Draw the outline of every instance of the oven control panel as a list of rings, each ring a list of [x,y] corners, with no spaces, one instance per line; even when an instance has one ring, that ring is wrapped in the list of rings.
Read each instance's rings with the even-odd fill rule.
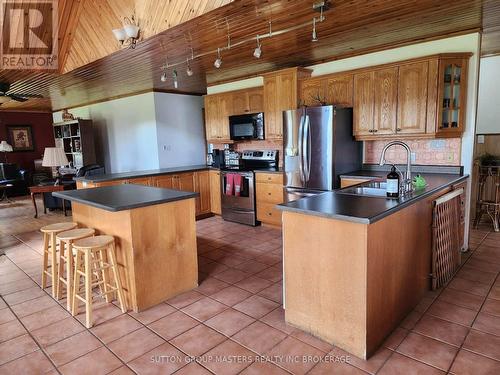
[[[242,158],[246,160],[254,160],[273,161],[277,159],[278,155],[278,150],[247,150],[242,152]]]

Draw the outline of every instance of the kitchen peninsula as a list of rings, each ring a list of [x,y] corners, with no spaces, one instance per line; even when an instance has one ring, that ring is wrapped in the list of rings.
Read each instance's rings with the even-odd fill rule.
[[[100,187],[53,193],[53,196],[72,201],[73,220],[83,227],[95,228],[98,234],[114,235],[122,285],[125,292],[127,306],[137,312],[144,310],[181,293],[195,288],[198,284],[197,250],[195,220],[195,200],[197,193],[130,184]]]
[[[401,199],[343,194],[342,190],[328,192],[278,206],[282,210],[285,317],[287,322],[351,353],[365,359],[372,355],[390,333],[418,303],[430,288],[432,220],[433,201],[453,189],[461,189],[468,177],[463,175],[443,174],[425,174],[427,187]]]

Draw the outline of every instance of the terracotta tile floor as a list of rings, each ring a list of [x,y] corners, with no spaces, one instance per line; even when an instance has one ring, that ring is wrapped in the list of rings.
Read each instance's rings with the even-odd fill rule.
[[[471,231],[471,247],[464,266],[444,290],[429,293],[369,361],[364,361],[286,324],[282,307],[281,234],[279,230],[262,227],[255,228],[224,222],[218,217],[197,222],[200,281],[198,288],[138,314],[131,312],[124,314],[113,304],[101,304],[95,307],[96,325],[88,331],[82,324],[82,314],[75,319],[64,309],[64,301],[56,302],[50,296],[50,287],[43,291],[39,287],[41,271],[41,234],[37,231],[43,225],[69,219],[56,212],[34,219],[31,201],[19,198],[13,205],[0,205],[0,247],[7,255],[0,257],[0,374],[134,374],[238,374],[445,374],[500,374],[500,234],[490,232],[488,228]],[[189,356],[198,356],[198,363],[189,362]],[[310,360],[303,361],[302,356],[309,356]]]

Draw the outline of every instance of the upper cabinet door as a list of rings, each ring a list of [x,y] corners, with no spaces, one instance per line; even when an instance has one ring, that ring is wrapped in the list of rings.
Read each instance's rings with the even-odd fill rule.
[[[353,107],[353,79],[354,79],[352,74],[344,74],[342,75],[336,75],[328,79],[326,83],[327,87],[326,91],[327,103],[347,107]]]
[[[247,90],[249,112],[252,113],[257,113],[262,112],[264,111],[263,96],[263,92],[262,88],[258,88],[258,89]]]
[[[427,100],[428,74],[428,61],[399,66],[398,106],[397,125],[396,130],[398,134],[416,134],[420,133],[424,134],[426,130]]]
[[[354,104],[353,108],[354,118],[353,131],[354,135],[372,135],[374,128],[374,72],[367,72],[354,75]]]
[[[301,105],[310,106],[319,106],[323,103],[329,103],[326,95],[325,88],[325,83],[323,79],[308,79],[300,81],[300,95],[301,93],[300,103]]]
[[[396,67],[374,71],[374,126],[373,131],[376,135],[381,134],[394,134],[396,130],[398,89],[398,68]]]
[[[281,118],[281,112],[286,110],[297,109],[297,77],[295,72],[286,72],[278,75],[278,106]]]
[[[206,95],[205,98],[205,118],[206,132],[206,136],[208,140],[217,140],[219,135],[218,133],[219,129],[219,123],[220,119],[219,110],[219,100],[218,95]]]
[[[282,121],[278,122],[277,114],[278,112],[278,82],[277,76],[266,76],[264,80],[264,103],[265,119],[264,117],[265,137],[268,138],[278,138],[282,132],[280,128]]]
[[[237,91],[232,93],[232,112],[231,114],[237,115],[247,113],[249,112],[249,109],[248,96],[246,91]]]
[[[439,92],[437,99],[437,108],[440,108],[437,123],[437,131],[439,135],[448,134],[461,134],[464,130],[464,116],[466,105],[466,94],[468,58],[445,58],[440,61],[438,82]]]
[[[232,113],[232,97],[231,92],[227,94],[219,94],[218,108],[220,116],[220,119],[218,123],[218,129],[217,134],[218,132],[218,138],[222,140],[230,140],[229,123],[229,117]]]

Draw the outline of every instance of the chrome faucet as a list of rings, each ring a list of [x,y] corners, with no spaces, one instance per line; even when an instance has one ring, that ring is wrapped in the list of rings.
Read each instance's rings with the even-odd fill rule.
[[[385,146],[382,151],[379,164],[381,166],[385,165],[386,161],[385,160],[385,153],[390,147],[399,145],[405,148],[407,152],[407,167],[405,177],[403,181],[401,186],[404,193],[410,192],[412,190],[411,161],[411,150],[409,146],[405,143],[401,141],[392,141]]]

